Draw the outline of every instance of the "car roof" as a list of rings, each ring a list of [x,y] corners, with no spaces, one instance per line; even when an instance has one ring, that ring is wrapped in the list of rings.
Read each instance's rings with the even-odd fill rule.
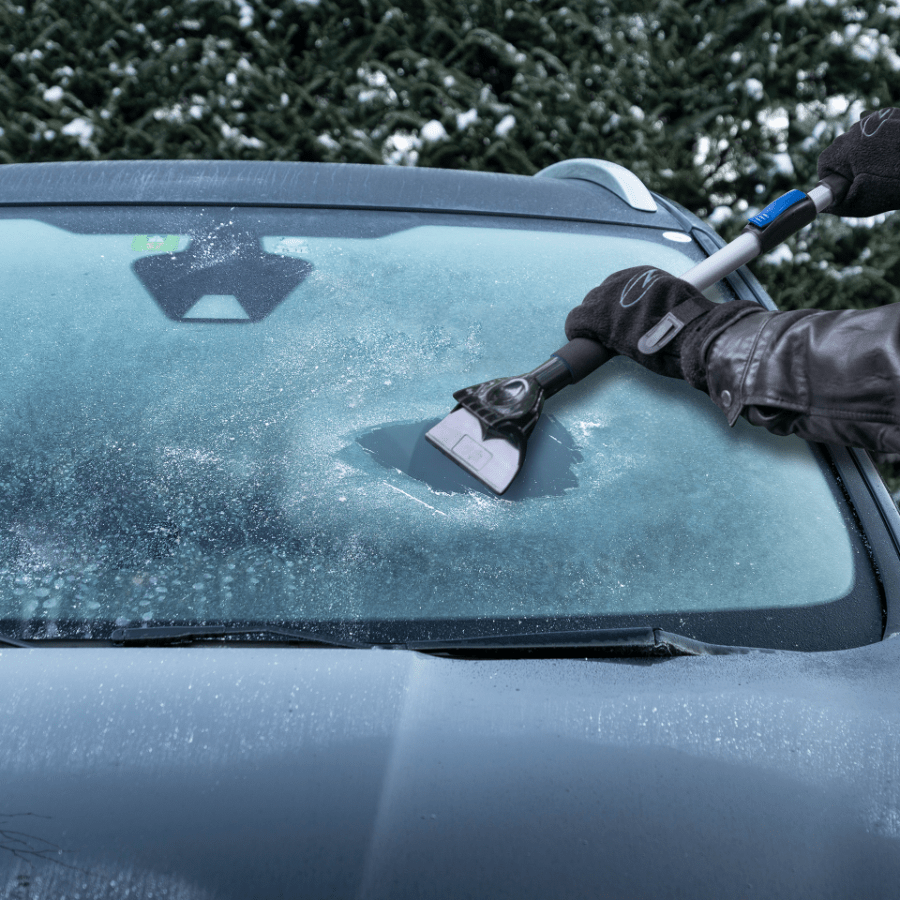
[[[684,230],[692,225],[670,207],[657,202],[655,213],[635,208],[614,191],[582,177],[553,173],[550,178],[443,169],[328,163],[209,160],[128,160],[10,164],[0,167],[0,206],[76,204],[257,205],[305,208],[312,207],[403,210],[532,217],[638,225],[654,228]]]

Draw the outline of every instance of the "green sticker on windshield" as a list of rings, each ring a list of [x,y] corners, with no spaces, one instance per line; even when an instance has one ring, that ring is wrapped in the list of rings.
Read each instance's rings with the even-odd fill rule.
[[[136,252],[173,252],[177,250],[179,241],[179,235],[166,235],[164,238],[159,235],[135,235],[132,242],[131,249]]]

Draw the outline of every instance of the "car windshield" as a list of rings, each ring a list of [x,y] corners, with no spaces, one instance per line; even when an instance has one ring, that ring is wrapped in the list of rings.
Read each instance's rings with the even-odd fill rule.
[[[4,210],[0,225],[3,366],[0,372],[0,615],[9,631],[28,637],[100,634],[124,625],[212,622],[296,625],[385,640],[650,622],[709,640],[749,642],[736,623],[816,621],[858,597],[869,563],[828,469],[808,444],[738,423],[732,430],[708,397],[679,381],[657,377],[622,357],[547,402],[520,476],[503,498],[494,496],[424,442],[423,434],[452,409],[458,388],[532,369],[564,343],[565,313],[612,271],[646,262],[680,275],[703,257],[686,235],[645,228],[427,214],[236,208],[79,208]],[[849,645],[879,638],[868,613],[864,632],[850,632]],[[770,646],[797,645],[774,628]]]

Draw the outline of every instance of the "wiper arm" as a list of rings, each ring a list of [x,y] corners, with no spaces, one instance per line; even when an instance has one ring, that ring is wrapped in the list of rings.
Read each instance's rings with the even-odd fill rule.
[[[651,627],[634,627],[580,631],[469,637],[431,641],[414,641],[405,643],[406,649],[430,653],[466,656],[549,656],[582,653],[615,657],[638,656],[662,657],[742,654],[758,651],[754,648],[711,644]]]
[[[173,646],[193,643],[197,641],[212,640],[230,636],[269,635],[289,642],[345,648],[370,648],[372,644],[356,642],[314,632],[291,630],[268,626],[233,626],[209,625],[211,626],[161,626],[122,628],[114,630],[110,638],[113,644],[124,646]]]
[[[20,648],[30,648],[36,646],[32,643],[26,643],[4,635],[0,634],[0,646],[8,646]]]

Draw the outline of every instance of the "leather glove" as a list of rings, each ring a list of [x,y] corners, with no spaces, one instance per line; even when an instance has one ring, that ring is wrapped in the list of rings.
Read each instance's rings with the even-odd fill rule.
[[[826,212],[840,216],[866,217],[900,208],[900,108],[885,108],[874,112],[864,112],[859,122],[838,138],[821,153],[818,162],[818,175],[821,182],[830,176],[837,175],[852,182],[844,199],[828,208]]]
[[[616,272],[587,294],[581,305],[573,309],[566,318],[565,331],[568,340],[581,337],[597,341],[616,354],[627,356],[658,374],[686,380],[695,387],[708,393],[705,354],[711,342],[734,322],[762,309],[755,301],[737,300],[721,304],[714,303],[687,282],[651,266],[640,266]]]

